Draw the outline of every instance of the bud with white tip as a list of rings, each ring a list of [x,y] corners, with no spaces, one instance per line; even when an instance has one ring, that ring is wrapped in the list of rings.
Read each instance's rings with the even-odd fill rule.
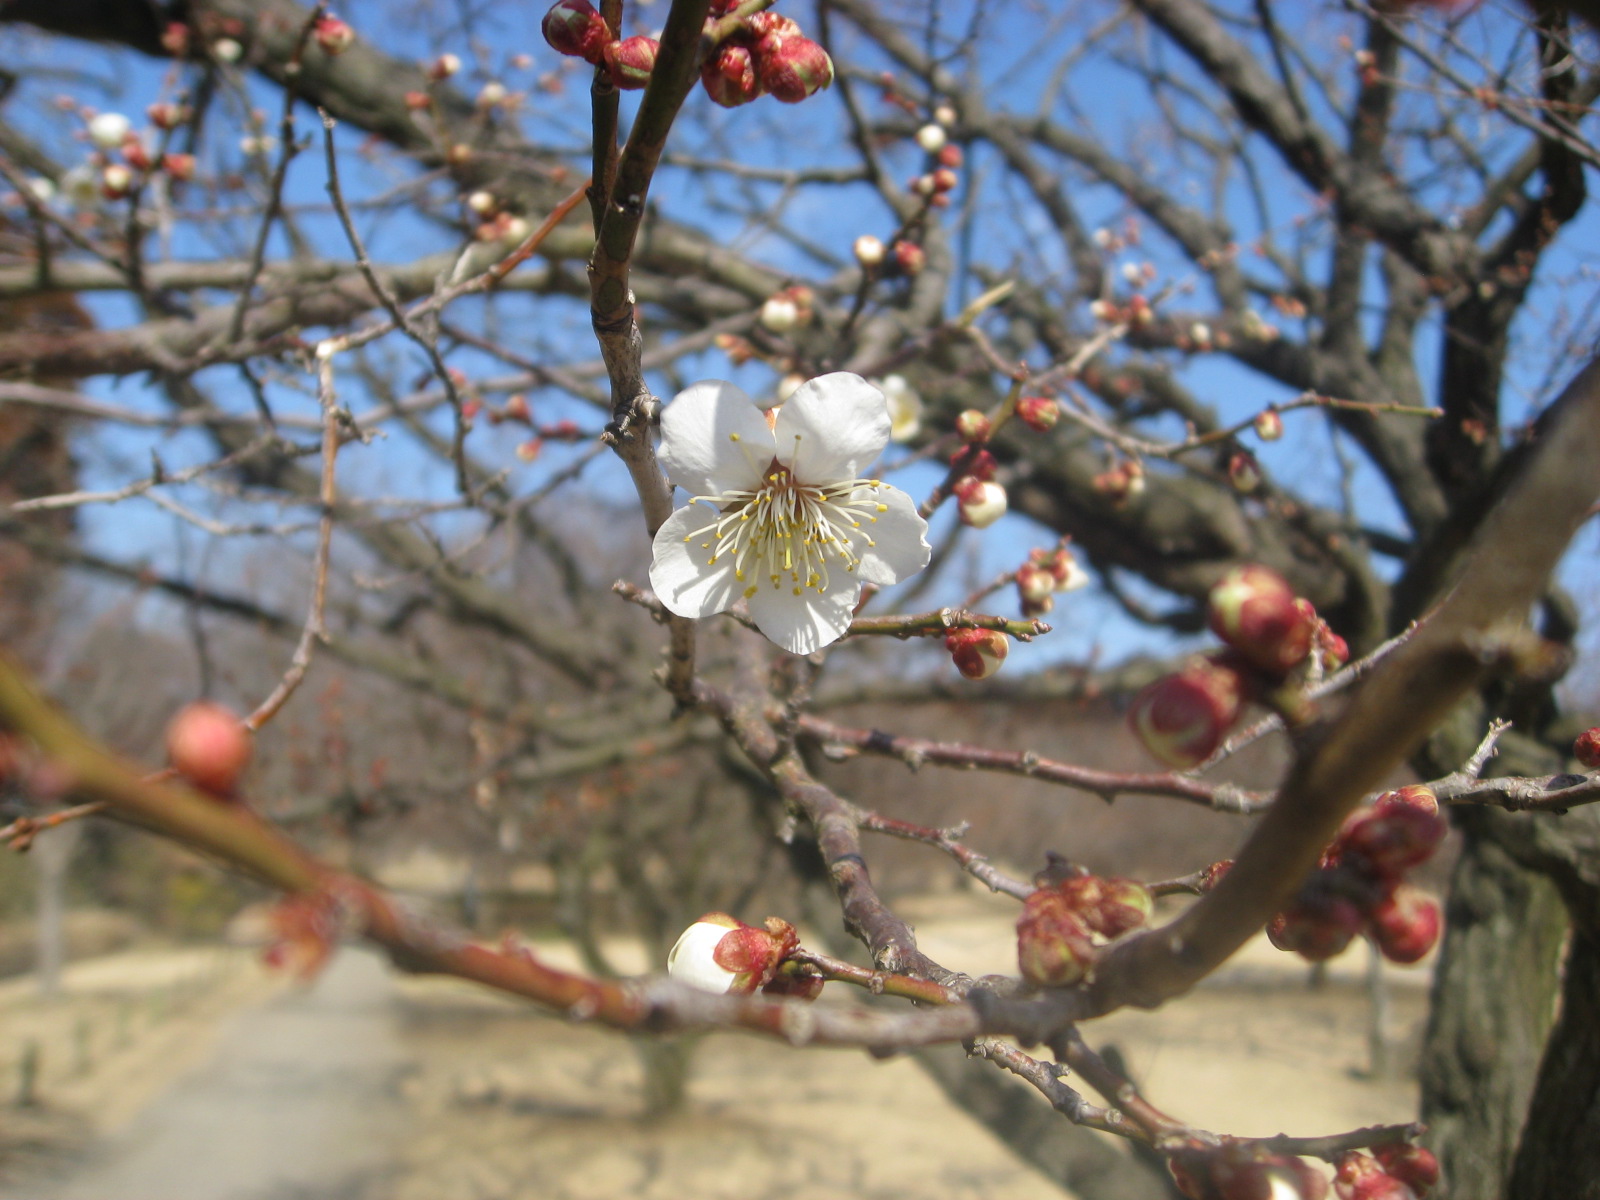
[[[923,126],[918,130],[915,136],[917,143],[922,150],[929,154],[936,154],[947,144],[947,134],[945,129],[941,124],[931,123]]]
[[[988,527],[1000,519],[1007,511],[1007,494],[1003,486],[992,481],[979,479],[969,475],[957,481],[952,489],[958,501],[960,519],[963,524],[980,529]]]
[[[89,120],[87,127],[90,140],[98,148],[107,150],[118,149],[131,131],[131,123],[128,117],[118,112],[103,112],[96,115]]]
[[[863,268],[872,269],[882,264],[886,255],[886,249],[881,239],[872,235],[863,235],[854,240],[852,250],[857,261]]]

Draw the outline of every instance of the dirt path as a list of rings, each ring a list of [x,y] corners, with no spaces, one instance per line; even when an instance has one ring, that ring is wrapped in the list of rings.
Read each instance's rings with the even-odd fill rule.
[[[407,1065],[395,1032],[391,978],[370,954],[346,949],[310,990],[288,990],[230,1015],[218,1028],[212,1052],[116,1134],[92,1146],[87,1161],[59,1180],[37,1181],[23,1188],[14,1200],[334,1200],[362,1195],[393,1160],[396,1131],[406,1128],[398,1110],[397,1084]]]

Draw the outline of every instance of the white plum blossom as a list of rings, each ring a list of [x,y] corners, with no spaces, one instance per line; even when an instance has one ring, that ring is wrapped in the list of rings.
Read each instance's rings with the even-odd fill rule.
[[[87,123],[88,135],[93,144],[102,149],[115,149],[121,146],[131,129],[131,120],[126,116],[118,112],[103,112],[95,115]]]
[[[905,442],[915,437],[920,430],[920,420],[924,407],[920,396],[901,375],[892,374],[872,382],[883,392],[887,402],[891,423],[890,439],[895,442]]]
[[[650,578],[657,594],[670,612],[696,619],[725,611],[743,599],[755,624],[770,640],[791,653],[807,654],[838,639],[846,631],[863,584],[893,585],[928,565],[927,525],[906,493],[862,474],[889,441],[890,419],[884,394],[857,375],[837,372],[802,383],[780,407],[765,414],[735,385],[719,381],[698,382],[679,394],[662,412],[660,459],[671,481],[691,494],[691,504],[674,512],[655,534]]]
[[[718,964],[714,957],[717,947],[730,930],[730,926],[702,919],[689,926],[680,937],[668,955],[667,970],[672,977],[702,990],[723,994],[728,992],[737,979],[737,973]]]

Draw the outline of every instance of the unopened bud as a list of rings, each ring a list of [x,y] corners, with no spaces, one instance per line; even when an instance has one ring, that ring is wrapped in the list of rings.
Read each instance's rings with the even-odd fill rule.
[[[1245,495],[1255,492],[1261,486],[1262,476],[1259,465],[1253,455],[1244,450],[1238,450],[1229,456],[1227,467],[1227,474],[1230,484],[1236,492]]]
[[[886,249],[881,239],[872,235],[863,235],[855,239],[852,247],[853,253],[857,261],[863,268],[872,269],[882,264],[886,255]]]
[[[1373,940],[1385,958],[1403,965],[1415,963],[1425,956],[1437,942],[1441,927],[1441,915],[1437,903],[1414,887],[1401,883],[1367,915]]]
[[[1440,1175],[1438,1159],[1426,1148],[1410,1143],[1397,1143],[1388,1143],[1375,1147],[1373,1153],[1388,1174],[1410,1187],[1420,1195],[1437,1185]]]
[[[426,66],[425,71],[428,78],[436,83],[449,78],[458,73],[462,65],[459,56],[453,53],[446,52],[438,55]],[[549,19],[548,14],[545,19],[548,23]],[[546,35],[548,41],[548,31]]]
[[[774,333],[782,334],[793,330],[799,323],[799,311],[797,305],[785,296],[772,296],[765,301],[761,309],[759,319],[762,326]]]
[[[757,75],[754,60],[748,48],[736,45],[724,45],[704,63],[701,69],[701,83],[712,101],[723,107],[732,108],[751,102],[761,94],[762,84]]]
[[[193,178],[196,162],[194,154],[184,153],[165,153],[161,159],[161,169],[172,179],[179,182],[187,182]]]
[[[118,200],[127,196],[131,189],[133,178],[131,170],[123,164],[113,163],[104,167],[101,173],[100,186],[102,195],[109,200]]]
[[[478,215],[486,217],[494,213],[498,207],[498,202],[494,194],[486,190],[478,190],[473,192],[467,197],[466,205],[469,210]]]
[[[923,126],[916,131],[915,139],[919,147],[928,154],[937,154],[947,143],[947,133],[944,127],[936,123],[931,123]]]
[[[1008,505],[1006,491],[1000,484],[968,475],[957,481],[952,489],[958,501],[959,516],[962,524],[981,529],[992,525],[1006,513]]]
[[[1275,409],[1265,409],[1255,417],[1253,425],[1256,434],[1262,441],[1275,441],[1282,437],[1284,428],[1281,414]]]
[[[1053,595],[1056,590],[1054,573],[1042,566],[1031,562],[1023,565],[1016,571],[1016,584],[1024,613],[1030,616],[1048,612],[1053,605]]]
[[[1024,978],[1036,987],[1073,986],[1086,978],[1094,962],[1094,943],[1087,923],[1071,899],[1055,887],[1043,887],[1026,897],[1017,923],[1019,968]]]
[[[974,444],[986,442],[992,430],[991,422],[984,412],[977,409],[967,409],[959,414],[955,422],[956,431],[964,441]]]
[[[1208,624],[1215,634],[1262,670],[1281,676],[1309,655],[1316,618],[1298,605],[1293,590],[1281,576],[1265,567],[1249,564],[1230,569],[1208,594]]]
[[[635,36],[604,46],[604,58],[611,80],[616,87],[623,90],[638,90],[647,86],[652,75],[659,50],[659,42],[654,38]]]
[[[1600,767],[1600,726],[1587,730],[1576,738],[1573,747],[1573,754],[1584,767],[1592,770]]]
[[[183,57],[188,53],[190,42],[190,31],[186,24],[179,22],[169,22],[165,27],[160,38],[160,45],[165,52],[174,57]]]
[[[1019,399],[1016,406],[1016,416],[1030,428],[1038,432],[1046,432],[1055,426],[1060,417],[1060,405],[1054,398],[1042,396],[1024,396]]]
[[[1236,662],[1218,656],[1192,658],[1179,670],[1148,685],[1134,698],[1127,717],[1131,729],[1150,753],[1168,765],[1183,770],[1203,762],[1217,750],[1241,714],[1246,696],[1246,682]]]
[[[798,937],[792,926],[777,918],[768,918],[765,929],[746,925],[723,913],[708,913],[688,928],[668,955],[667,967],[669,975],[699,989],[724,994],[751,994],[772,980],[780,964],[798,946]]]
[[[211,55],[216,61],[227,64],[235,63],[242,57],[243,47],[236,39],[228,37],[219,38],[210,44]]]
[[[336,56],[342,53],[352,45],[355,39],[354,31],[346,22],[331,14],[326,14],[315,22],[314,36],[318,45],[324,53],[330,56]]]
[[[166,746],[169,761],[176,772],[205,791],[224,796],[232,793],[251,756],[253,739],[238,717],[219,704],[199,702],[185,707],[174,716],[166,731]]]
[[[755,62],[761,86],[782,103],[797,103],[830,86],[834,79],[834,68],[830,57],[821,45],[803,36],[788,37],[775,44],[770,36],[757,43]]]
[[[179,127],[190,117],[190,111],[185,106],[157,101],[148,106],[146,111],[147,119],[156,127],[163,130],[169,130]]]
[[[119,148],[131,132],[131,123],[128,117],[118,112],[102,112],[90,119],[87,126],[90,141],[98,148],[108,150]]]
[[[1005,633],[997,630],[964,628],[952,630],[946,635],[945,644],[954,664],[962,675],[969,679],[981,679],[989,677],[999,670],[1008,655],[1009,639]]]
[[[895,260],[900,271],[907,276],[914,276],[920,273],[926,263],[926,254],[921,246],[912,242],[901,240],[895,243],[893,249]]]
[[[1267,927],[1268,938],[1277,949],[1295,953],[1312,962],[1324,961],[1341,953],[1362,928],[1363,916],[1352,900],[1325,887],[1314,885],[1304,890],[1288,907],[1273,918]]]

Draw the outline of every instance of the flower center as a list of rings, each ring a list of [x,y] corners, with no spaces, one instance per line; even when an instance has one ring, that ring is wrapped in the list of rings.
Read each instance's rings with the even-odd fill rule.
[[[760,486],[752,490],[731,490],[717,495],[695,497],[693,502],[710,504],[720,510],[717,519],[690,533],[684,541],[698,543],[710,567],[731,556],[736,580],[749,582],[743,593],[748,600],[760,590],[763,581],[774,589],[789,588],[796,597],[808,590],[827,593],[835,571],[854,573],[861,562],[861,553],[877,545],[864,528],[889,509],[875,495],[883,485],[880,480],[856,479],[826,484],[805,484],[796,480],[790,467],[774,459],[765,471]]]

